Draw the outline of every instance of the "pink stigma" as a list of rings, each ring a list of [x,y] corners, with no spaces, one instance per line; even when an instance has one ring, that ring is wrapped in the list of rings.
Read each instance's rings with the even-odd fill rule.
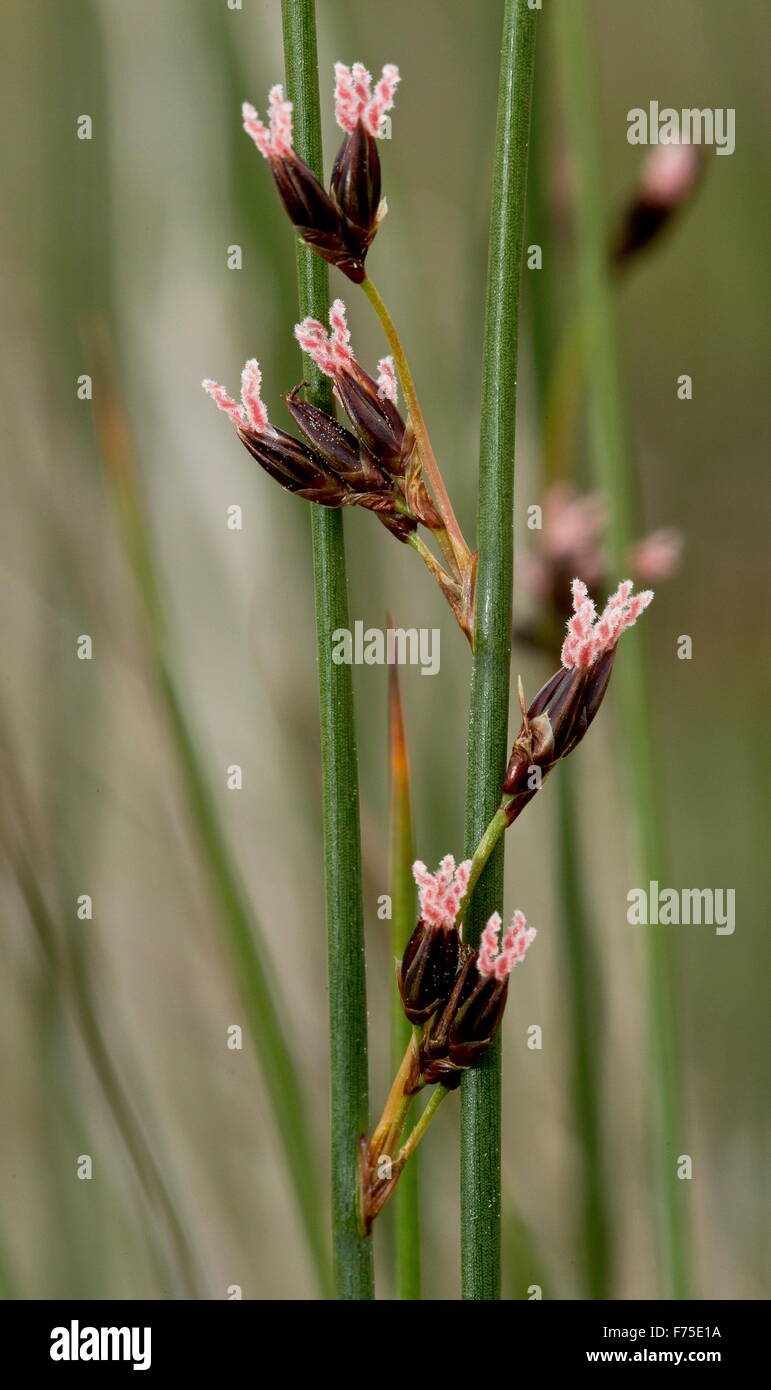
[[[413,863],[413,875],[419,891],[420,915],[427,924],[450,928],[454,925],[461,901],[468,886],[471,861],[467,860],[457,865],[452,855],[447,855],[441,862],[435,874],[431,874],[420,860]]]
[[[328,334],[321,323],[309,317],[294,327],[295,336],[301,347],[312,359],[323,373],[332,377],[349,367],[354,360],[353,352],[350,347],[350,331],[347,325],[345,304],[338,298],[332,305],[329,313],[330,333]]]
[[[392,356],[386,356],[378,361],[378,374],[376,383],[378,395],[383,399],[387,400],[395,406],[397,405],[397,383],[393,360]]]
[[[264,431],[268,425],[268,417],[267,410],[261,398],[262,375],[258,362],[254,359],[249,359],[243,369],[241,379],[241,395],[245,412],[253,429],[258,432]]]
[[[204,379],[202,383],[203,388],[212,398],[220,409],[229,415],[233,424],[238,428],[242,427],[245,422],[244,410],[236,401],[229,397],[223,387],[211,379]]]
[[[632,581],[623,580],[609,599],[601,616],[597,617],[594,604],[588,595],[586,584],[579,579],[574,579],[571,586],[574,613],[567,625],[567,634],[562,647],[561,660],[565,668],[588,668],[600,657],[614,648],[622,632],[633,625],[654,597],[649,589],[632,596]]]
[[[261,398],[262,375],[258,362],[253,358],[246,362],[241,375],[241,405],[228,396],[224,388],[213,380],[207,379],[202,382],[203,387],[221,410],[228,414],[237,429],[249,428],[259,433],[270,432],[267,410]]]
[[[499,941],[502,924],[501,916],[496,911],[489,919],[482,934],[477,962],[478,971],[485,978],[495,977],[499,981],[505,980],[516,965],[522,961],[536,934],[536,930],[528,927],[523,912],[516,910],[499,951]]]
[[[286,157],[292,152],[292,103],[284,100],[282,85],[274,85],[269,94],[269,131],[259,118],[255,109],[250,103],[243,103],[242,108],[243,126],[265,158],[274,159]]]
[[[360,120],[366,130],[374,137],[382,135],[386,113],[393,108],[396,88],[400,79],[398,67],[390,64],[385,66],[373,92],[371,75],[361,63],[354,63],[351,68],[339,62],[335,66],[335,117],[338,124],[343,130],[352,133]]]

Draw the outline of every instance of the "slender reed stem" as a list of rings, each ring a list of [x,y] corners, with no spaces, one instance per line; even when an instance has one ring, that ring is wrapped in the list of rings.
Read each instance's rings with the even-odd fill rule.
[[[599,1056],[601,1031],[599,974],[589,928],[579,855],[573,767],[567,759],[556,780],[559,829],[559,891],[565,959],[566,995],[570,1010],[571,1095],[576,1133],[579,1143],[581,1210],[579,1246],[586,1296],[593,1300],[607,1300],[610,1296],[609,1222],[606,1207],[607,1178],[600,1115],[600,1075]]]
[[[480,550],[475,616],[475,645],[469,718],[466,844],[470,853],[499,805],[506,756],[512,615],[512,524],[519,305],[536,14],[524,0],[505,0],[487,286],[482,398],[478,527]],[[461,1249],[463,1298],[486,1300],[500,1298],[500,1050],[497,1042],[462,1082],[461,1157]],[[484,921],[493,909],[502,907],[503,844],[493,852],[478,884],[467,918],[465,936],[471,945],[477,945]]]
[[[593,61],[586,34],[584,9],[573,0],[560,0],[555,15],[568,127],[573,141],[577,174],[578,307],[584,327],[586,351],[592,366],[589,395],[589,419],[592,461],[596,480],[606,493],[610,509],[610,546],[614,567],[621,574],[634,533],[634,477],[606,256],[607,229],[591,79]],[[655,1217],[658,1233],[661,1284],[664,1297],[689,1298],[690,1281],[685,1188],[677,1177],[677,1155],[686,1150],[673,1003],[672,964],[668,937],[650,928],[646,937],[649,1070],[651,1093],[651,1127],[654,1159]],[[640,633],[629,642],[616,679],[630,772],[631,801],[636,822],[641,867],[645,879],[666,881],[666,852],[656,793],[655,746],[651,731],[647,676]]]
[[[407,1138],[399,1153],[398,1158],[400,1165],[404,1165],[413,1154],[435,1116],[439,1107],[449,1093],[446,1088],[440,1085],[436,1085],[431,1096],[422,1113]]]
[[[499,808],[488,823],[473,853],[467,889],[460,903],[457,919],[459,925],[464,920],[465,914],[480,877],[508,824],[506,815],[502,808]]]
[[[168,1253],[163,1254],[163,1266],[172,1283],[176,1280],[181,1298],[194,1299],[202,1297],[204,1288],[199,1261],[193,1249],[177,1206],[176,1196],[150,1146],[106,1044],[85,976],[85,963],[77,959],[72,951],[58,941],[55,922],[30,864],[22,858],[17,866],[18,882],[50,969],[66,982],[74,1007],[74,1011],[88,1055],[117,1129],[151,1209],[165,1229],[173,1262],[170,1269]],[[155,1245],[160,1245],[157,1232],[153,1230],[151,1238]]]
[[[372,281],[366,278],[361,286],[373,307],[388,340],[404,395],[409,417],[415,436],[419,453],[446,532],[437,531],[437,538],[446,556],[458,574],[462,574],[468,566],[470,553],[458,523],[433,450],[411,371],[395,325],[387,306]]]
[[[414,926],[415,912],[415,892],[411,869],[414,856],[409,760],[405,733],[397,667],[391,666],[389,674],[389,725],[391,797],[390,821],[391,859],[390,879],[391,901],[391,944],[393,957],[400,960]],[[400,1182],[394,1200],[396,1293],[400,1300],[416,1301],[421,1299],[421,1251],[419,1185],[419,1164],[415,1158]],[[404,1013],[398,989],[393,982],[391,1008],[391,1054],[394,1071],[398,1070],[401,1058],[411,1040],[412,1028]]]
[[[577,1262],[582,1271],[584,1296],[603,1301],[610,1297],[611,1266],[609,1196],[601,1117],[602,1073],[602,978],[597,966],[587,892],[584,880],[573,764],[567,759],[555,779],[559,843],[558,882],[560,921],[565,965],[563,990],[570,1018],[571,1100],[578,1147],[579,1210]],[[545,488],[573,474],[577,415],[581,395],[583,358],[579,333],[571,326],[555,355],[554,284],[546,277],[536,274],[530,282],[536,395],[543,428],[542,483]],[[551,241],[545,185],[549,164],[543,158],[530,163],[528,240],[547,247]],[[532,128],[545,154],[546,93],[537,76]],[[558,652],[562,623],[552,614],[554,646]]]
[[[317,1171],[298,1071],[284,1029],[282,1004],[238,870],[233,862],[184,707],[168,651],[168,639],[153,550],[126,422],[110,381],[110,372],[105,360],[100,369],[101,390],[95,401],[96,420],[126,552],[142,607],[146,641],[165,711],[206,875],[233,960],[251,1032],[269,1096],[307,1243],[321,1290],[331,1292],[326,1242],[323,1229]]]
[[[357,757],[351,667],[331,661],[332,635],[336,629],[349,628],[345,554],[342,517],[337,510],[313,506],[311,512],[320,703],[324,846],[328,944],[331,1071],[332,1209],[336,1288],[339,1299],[366,1300],[374,1297],[371,1242],[364,1235],[359,1208],[359,1145],[368,1128],[368,1050]],[[294,102],[294,141],[296,150],[318,177],[323,177],[314,0],[281,0],[288,97]],[[303,244],[297,244],[297,264],[300,316],[325,317],[329,303],[327,265]],[[310,381],[308,400],[333,414],[331,386],[314,365],[303,368]]]

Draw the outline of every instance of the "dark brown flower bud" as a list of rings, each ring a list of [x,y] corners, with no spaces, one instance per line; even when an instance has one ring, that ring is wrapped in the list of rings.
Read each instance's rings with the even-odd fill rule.
[[[365,277],[364,260],[366,249],[376,230],[375,225],[366,239],[359,229],[355,229],[342,214],[336,201],[327,194],[314,174],[292,149],[288,154],[270,159],[271,172],[286,212],[302,240],[324,259],[337,267],[353,281],[360,284]]]
[[[421,1044],[420,1060],[422,1077],[429,1084],[440,1082],[448,1089],[455,1089],[460,1083],[462,1072],[477,1062],[493,1041],[501,1022],[508,994],[508,977],[483,976],[478,972],[478,952],[469,950],[447,1001],[427,1030]]]
[[[330,193],[342,216],[348,247],[354,255],[363,262],[368,248],[377,230],[381,203],[381,170],[377,141],[359,120],[354,131],[346,136],[338,152],[333,168],[330,187]]]
[[[301,399],[298,394],[304,382],[284,398],[289,411],[308,443],[342,479],[358,490],[370,490],[375,491],[391,489],[392,483],[380,470],[369,452],[360,445],[359,441],[332,416],[314,405]]]
[[[504,795],[515,798],[507,808],[512,823],[539,789],[542,782],[560,759],[570,754],[585,735],[599,708],[608,686],[617,647],[601,655],[589,668],[561,668],[541,689],[523,715],[522,727],[512,749],[503,784]],[[536,767],[541,775],[533,784],[532,773]]]
[[[287,155],[270,159],[270,168],[277,188],[290,220],[303,237],[310,233],[328,240],[330,247],[342,247],[344,243],[342,219],[337,205],[325,191],[317,178],[300,157],[292,149]]]
[[[392,474],[399,476],[403,474],[406,465],[405,448],[405,425],[399,412],[392,402],[379,393],[377,383],[353,360],[335,376],[336,391],[358,438],[382,467]]]
[[[409,940],[397,972],[398,984],[405,1014],[412,1024],[421,1024],[431,1017],[451,993],[458,968],[460,942],[458,930],[453,926],[430,924],[420,919]]]
[[[350,497],[350,488],[326,468],[322,459],[303,444],[281,430],[272,428],[270,434],[242,427],[238,429],[239,436],[247,449],[264,470],[285,489],[307,500],[333,507],[342,506]]]
[[[609,259],[614,268],[623,269],[640,253],[657,240],[693,196],[701,180],[706,160],[705,149],[689,144],[657,145],[645,161],[640,182],[624,212],[609,247]]]

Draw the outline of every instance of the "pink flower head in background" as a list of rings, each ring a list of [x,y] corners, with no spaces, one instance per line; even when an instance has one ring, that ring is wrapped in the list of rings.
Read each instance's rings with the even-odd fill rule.
[[[350,331],[347,325],[345,304],[338,298],[332,305],[329,314],[330,330],[329,335],[318,320],[308,317],[295,326],[294,334],[301,347],[312,359],[324,374],[333,377],[351,366],[354,358],[350,345]]]
[[[579,668],[587,669],[601,656],[611,651],[616,645],[622,632],[633,625],[652,600],[654,592],[647,590],[632,596],[632,581],[624,579],[609,599],[601,616],[597,616],[595,606],[588,594],[587,586],[581,579],[574,579],[571,585],[573,616],[568,620],[567,634],[563,643],[561,657],[563,667],[567,669]]]
[[[661,528],[644,537],[632,546],[629,555],[630,569],[639,581],[647,583],[660,582],[671,577],[677,569],[683,549],[683,538],[680,532],[672,528]]]
[[[535,600],[549,604],[561,615],[568,611],[564,602],[565,586],[570,576],[579,572],[589,587],[601,584],[607,569],[604,553],[603,541],[608,519],[605,501],[599,493],[577,494],[568,483],[560,482],[550,487],[544,496],[542,526],[538,544],[518,561],[522,585]],[[642,538],[629,549],[626,562],[630,572],[638,582],[647,584],[660,582],[671,577],[677,569],[683,546],[682,534],[672,528],[661,528]]]
[[[496,912],[490,917],[483,931],[477,961],[477,968],[480,975],[487,978],[494,977],[500,981],[505,980],[515,966],[522,961],[536,934],[536,929],[527,927],[525,915],[521,911],[516,910],[499,950],[499,941],[502,925],[501,915]]]
[[[385,114],[393,108],[396,88],[400,79],[399,69],[393,64],[385,65],[373,93],[371,76],[362,63],[354,63],[350,68],[338,61],[335,65],[335,89],[334,94],[335,116],[338,126],[349,134],[354,132],[359,122],[370,135],[377,137],[383,134]]]
[[[686,143],[657,145],[646,158],[643,168],[641,183],[641,196],[651,205],[665,209],[676,207],[690,195],[701,173],[703,162],[703,155],[700,147]]]
[[[270,160],[284,159],[292,153],[292,103],[284,100],[283,87],[278,84],[271,88],[269,95],[269,130],[261,121],[254,106],[247,102],[242,105],[243,126],[263,156]]]
[[[258,362],[254,359],[249,359],[243,368],[241,380],[241,405],[229,397],[224,388],[212,379],[205,379],[201,384],[220,409],[228,415],[237,429],[251,429],[258,433],[266,433],[271,431],[266,408],[261,398],[262,375]]]
[[[456,865],[453,855],[448,855],[443,858],[435,874],[431,874],[424,863],[416,860],[413,866],[413,875],[419,891],[420,914],[423,921],[428,924],[451,928],[455,923],[460,904],[468,886],[471,863],[469,859]]]

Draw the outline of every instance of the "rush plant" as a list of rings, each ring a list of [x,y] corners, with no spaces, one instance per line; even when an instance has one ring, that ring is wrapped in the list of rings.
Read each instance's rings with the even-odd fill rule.
[[[461,1215],[464,1297],[499,1297],[499,1062],[496,1044],[515,966],[522,962],[536,935],[520,909],[502,926],[502,838],[556,767],[584,738],[605,696],[622,631],[634,624],[653,596],[623,580],[598,616],[583,577],[572,578],[572,605],[559,668],[528,705],[520,683],[521,724],[506,763],[511,625],[511,548],[519,293],[536,14],[525,0],[505,0],[484,352],[478,551],[470,546],[458,525],[399,332],[366,267],[369,253],[385,217],[379,145],[400,79],[396,65],[387,64],[375,82],[361,63],[335,65],[334,107],[342,138],[326,188],[321,175],[313,0],[283,0],[288,93],[278,84],[270,90],[266,122],[251,104],[243,105],[243,127],[265,160],[299,242],[300,316],[293,332],[310,363],[309,378],[292,384],[284,399],[294,431],[272,424],[263,400],[261,367],[251,358],[242,372],[240,402],[212,379],[202,383],[267,477],[312,506],[319,650],[331,1008],[333,1211],[338,1296],[359,1299],[373,1297],[370,1232],[444,1098],[464,1082]],[[346,625],[345,568],[341,519],[345,507],[367,510],[401,545],[414,549],[443,593],[473,652],[466,829],[468,857],[459,863],[448,853],[434,873],[414,861],[419,914],[398,961],[398,988],[409,1039],[379,1122],[367,1138],[367,1064],[357,787],[350,672],[341,666],[331,675],[331,629]],[[370,374],[354,356],[344,301],[326,292],[328,267],[362,290],[380,321],[388,349]],[[430,1097],[409,1129],[410,1117],[424,1090]]]

